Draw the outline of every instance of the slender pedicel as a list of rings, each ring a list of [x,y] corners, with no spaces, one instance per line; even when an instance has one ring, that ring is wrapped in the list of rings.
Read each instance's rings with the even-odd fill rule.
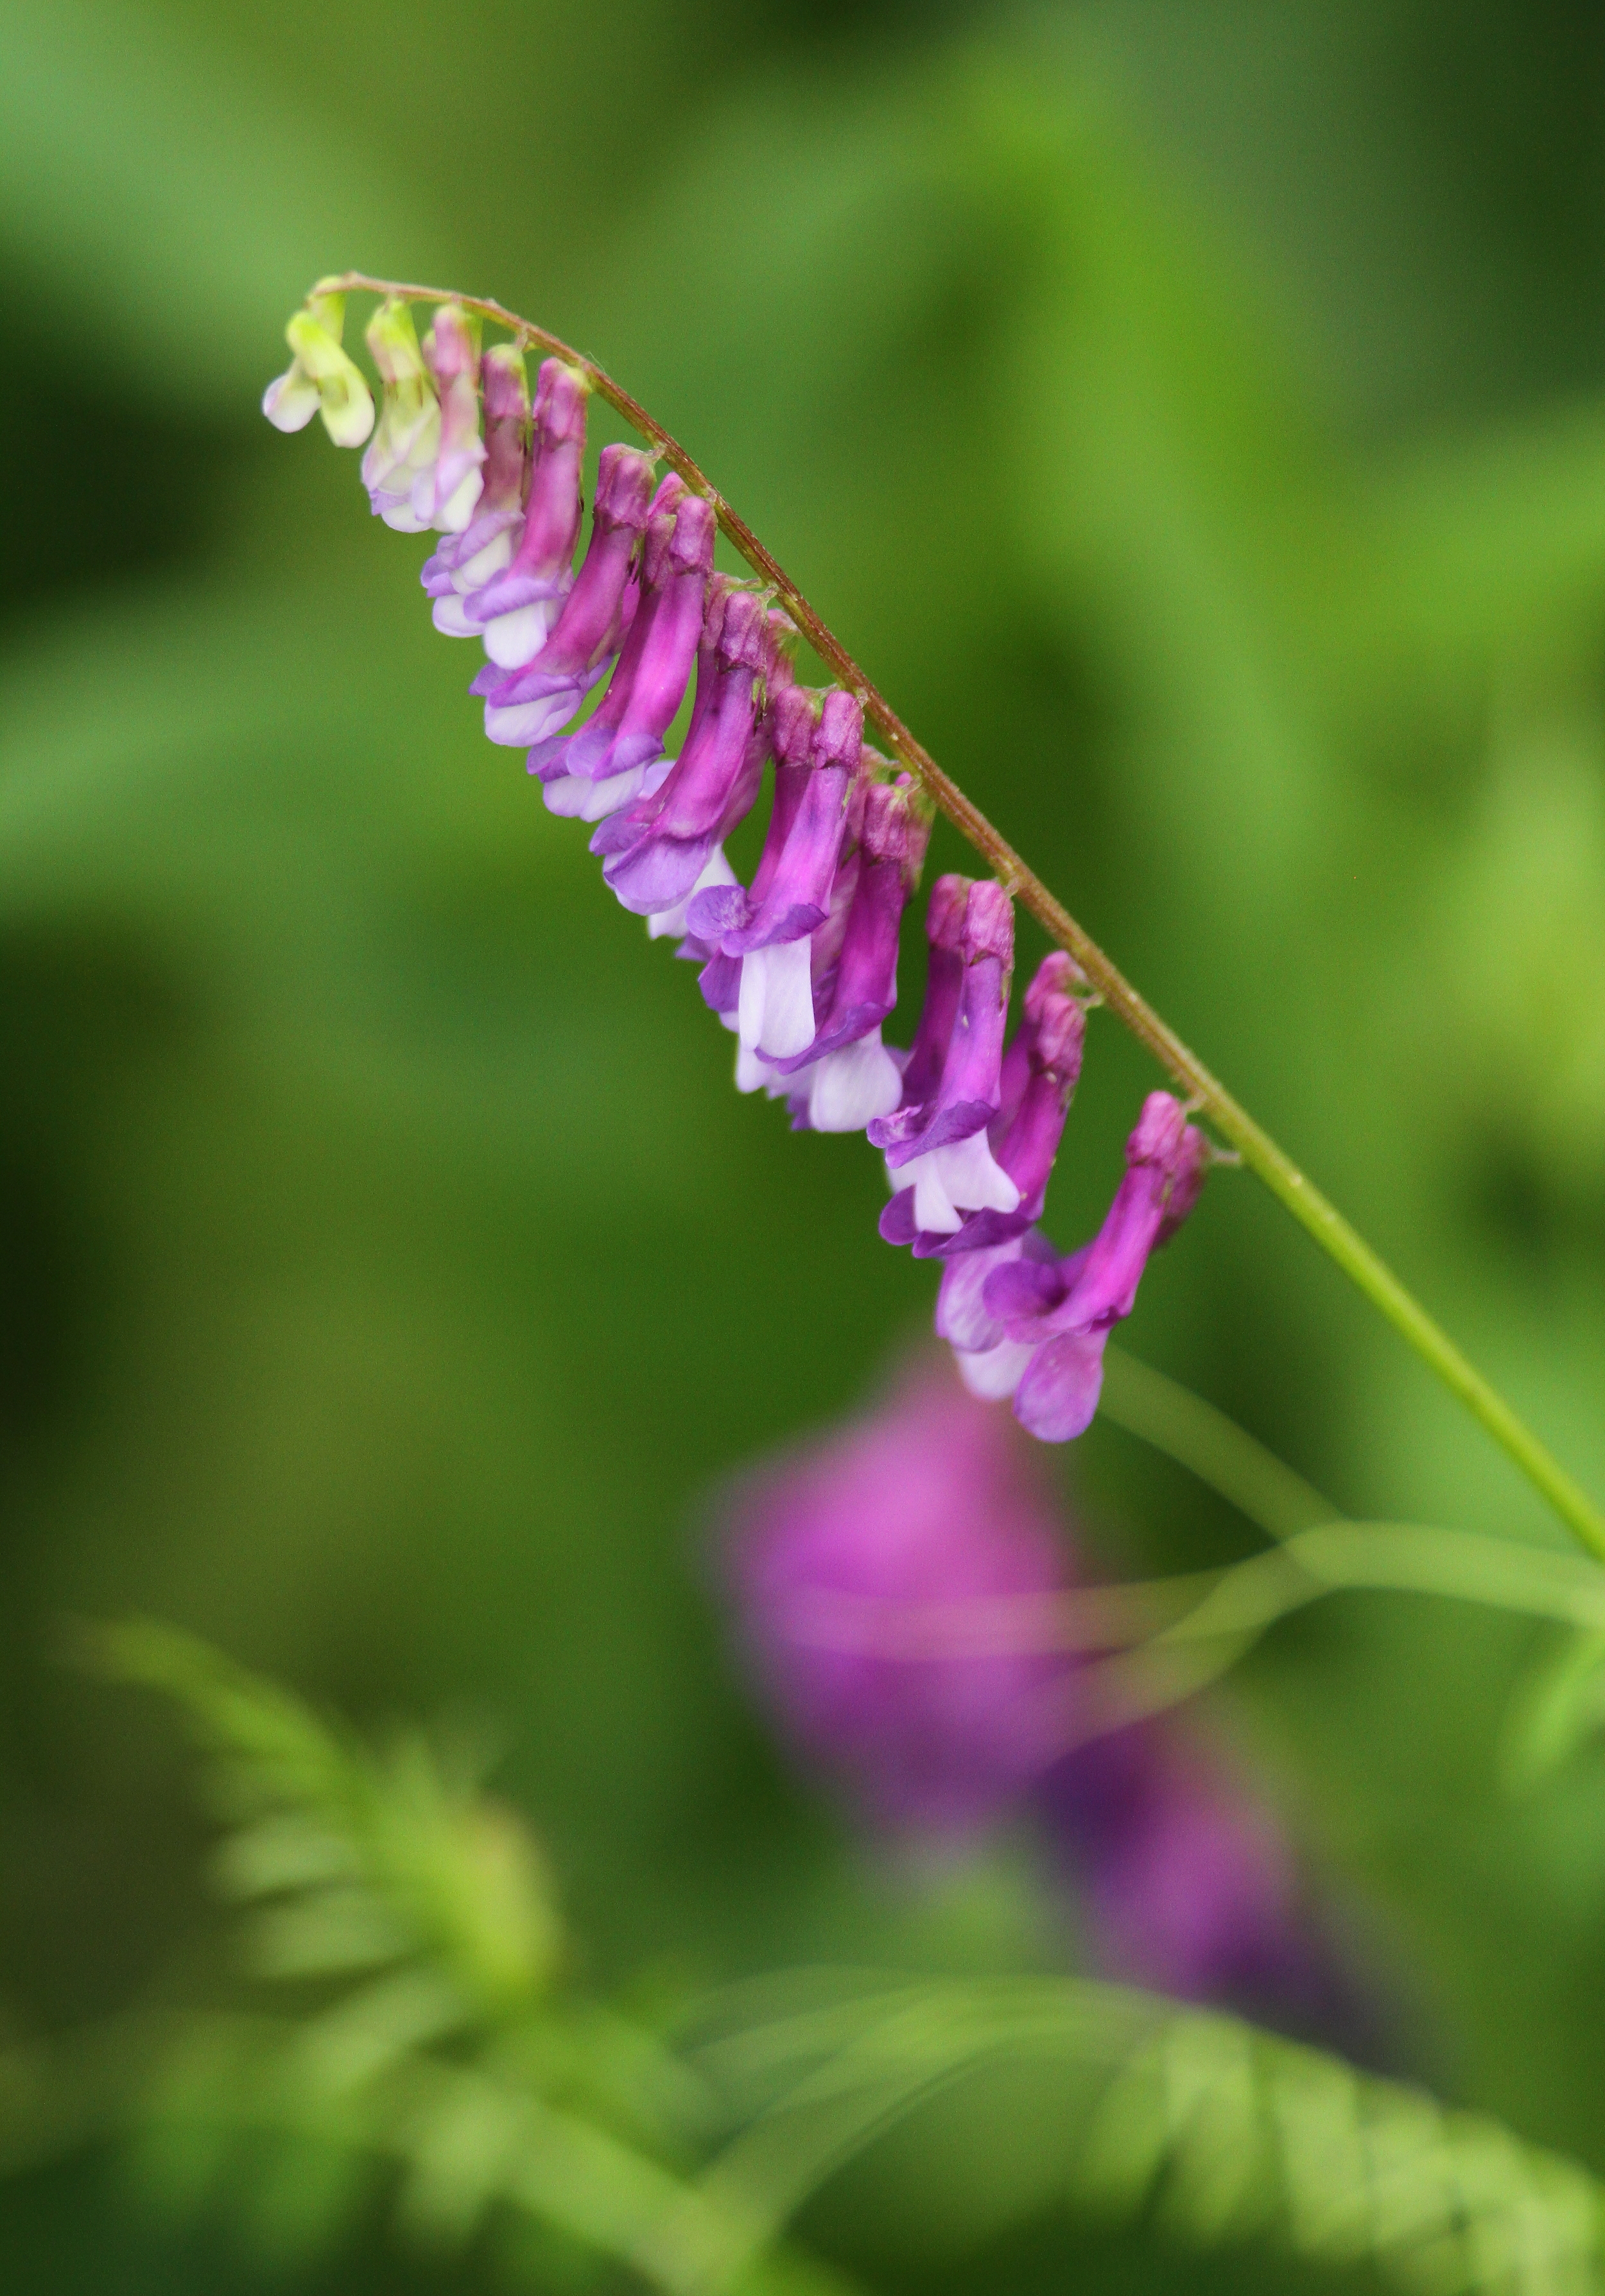
[[[919,743],[770,553],[676,439],[603,370],[551,334],[490,299],[465,297],[352,271],[317,282],[307,308],[314,315],[350,291],[368,291],[385,299],[386,308],[416,301],[438,305],[452,302],[505,328],[521,348],[537,348],[566,364],[645,439],[709,510],[719,527],[842,685],[861,701],[866,717],[928,796],[995,872],[1001,884],[1074,959],[1090,987],[1169,1073],[1197,1112],[1201,1112],[1472,1414],[1583,1543],[1605,1561],[1605,1515],[1362,1239],[1121,973],[1117,967]],[[272,416],[283,410],[297,424],[311,413],[306,379],[292,370],[276,393]]]

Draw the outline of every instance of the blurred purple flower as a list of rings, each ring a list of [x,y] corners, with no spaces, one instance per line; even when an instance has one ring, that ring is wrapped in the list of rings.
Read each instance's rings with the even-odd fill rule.
[[[1059,1868],[1079,1892],[1092,1950],[1104,1974],[1182,1998],[1226,2006],[1290,2035],[1338,2046],[1367,2062],[1387,2059],[1381,2000],[1359,1981],[1326,1909],[1313,1898],[1286,1835],[1239,1767],[1196,1722],[1170,1716],[1133,1724],[1084,1743],[1056,1762],[1036,1783],[1032,1801]]]
[[[911,1377],[882,1411],[753,1479],[739,1494],[730,1550],[732,1579],[756,1685],[787,1740],[805,1760],[830,1772],[873,1822],[961,1834],[991,1822],[1052,1759],[1063,1660],[1007,1645],[994,1653],[941,1646],[963,1606],[1052,1593],[1065,1576],[1050,1506],[1009,1419],[974,1403],[945,1366]]]
[[[1034,1816],[1057,1866],[1078,1889],[1093,1960],[1106,1973],[1184,1997],[1228,2005],[1294,2031],[1370,2048],[1368,2008],[1307,1897],[1291,1847],[1268,1808],[1192,1719],[1171,1713],[1098,1734],[1092,1688],[1066,1646],[1062,1604],[1077,1575],[1033,1447],[1008,1418],[973,1398],[945,1364],[919,1365],[879,1411],[750,1479],[732,1509],[728,1567],[752,1680],[784,1738],[806,1765],[825,1773],[871,1826],[954,1842],[1015,1813]]]

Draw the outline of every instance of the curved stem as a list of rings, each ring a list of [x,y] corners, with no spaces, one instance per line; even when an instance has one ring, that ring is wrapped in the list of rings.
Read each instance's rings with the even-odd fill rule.
[[[678,441],[601,368],[558,338],[492,300],[350,272],[318,282],[319,292],[367,291],[411,301],[455,302],[506,329],[520,344],[564,359],[714,509],[720,529],[753,570],[770,586],[837,682],[861,700],[865,713],[898,761],[918,779],[934,803],[1055,942],[1073,956],[1107,1006],[1154,1056],[1201,1112],[1482,1425],[1585,1546],[1605,1561],[1605,1514],[1330,1202],[1167,1025],[910,732],[770,554]]]

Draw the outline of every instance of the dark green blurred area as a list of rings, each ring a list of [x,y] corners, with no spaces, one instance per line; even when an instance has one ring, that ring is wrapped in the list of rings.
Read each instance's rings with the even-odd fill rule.
[[[25,2032],[117,2006],[211,1935],[181,1766],[164,1725],[54,1662],[62,1616],[154,1611],[356,1714],[490,1717],[506,1746],[499,1779],[541,1827],[600,1982],[652,1964],[718,1976],[809,1957],[1001,1967],[1061,1951],[1010,1866],[918,1896],[876,1874],[777,1763],[728,1665],[702,1529],[707,1488],[738,1463],[857,1405],[928,1317],[934,1283],[875,1239],[880,1177],[863,1143],[788,1136],[778,1111],[739,1099],[693,978],[605,895],[577,828],[547,818],[517,756],[482,741],[469,648],[435,636],[415,577],[424,548],[372,522],[350,456],[269,432],[256,406],[304,287],[347,263],[498,296],[597,356],[696,452],[941,760],[1597,1491],[1605,1476],[1605,18],[1582,4],[1107,4],[1045,10],[472,1],[452,9],[70,1],[0,20],[0,266],[12,318],[0,717],[0,1268],[4,1674],[0,1999]],[[1358,1906],[1413,2011],[1412,2069],[1604,2170],[1605,1768],[1589,1761],[1516,1805],[1494,1783],[1499,1720],[1537,1630],[1376,1598],[1288,1628],[1222,1700],[1313,1862]],[[1250,1179],[1224,1174],[1145,1288],[1130,1347],[1212,1397],[1353,1512],[1556,1538],[1515,1476]],[[479,2286],[383,2244],[304,2272],[259,2260],[226,2233],[167,2232],[101,2171],[70,2169],[0,2195],[18,2289]],[[985,2192],[935,2210],[912,2137],[860,2167],[824,2216],[887,2285],[1237,2287],[1258,2277],[1066,2227],[974,2252]],[[1180,1476],[1099,1427],[1063,1465],[1110,1569],[1200,1564],[1239,1551],[1246,1534]],[[1049,1215],[1066,1245],[1095,1220],[1149,1071],[1109,1021],[1097,1026]]]

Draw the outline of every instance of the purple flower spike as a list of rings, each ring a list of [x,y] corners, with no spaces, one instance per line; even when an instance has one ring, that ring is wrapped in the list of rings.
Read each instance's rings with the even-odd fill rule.
[[[647,521],[639,600],[607,692],[591,718],[575,734],[548,737],[531,747],[528,768],[544,783],[546,805],[552,812],[597,822],[635,799],[655,772],[654,788],[667,775],[663,741],[684,696],[701,635],[705,593],[712,575],[715,522],[712,505],[704,499],[682,491],[677,507],[659,512]]]
[[[1082,977],[1069,956],[1055,951],[1043,960],[1024,999],[1024,1016],[1002,1060],[1000,1110],[989,1128],[988,1139],[996,1163],[1019,1191],[1019,1203],[1012,1213],[988,1207],[967,1214],[957,1233],[925,1232],[916,1225],[914,1187],[906,1185],[894,1195],[881,1217],[880,1234],[889,1243],[911,1246],[917,1258],[945,1258],[1001,1245],[1033,1226],[1041,1216],[1048,1183],[1081,1066],[1085,1030],[1084,1011],[1070,989]]]
[[[414,481],[410,504],[419,525],[455,536],[467,529],[483,488],[482,471],[486,451],[479,431],[480,365],[477,325],[459,304],[441,305],[421,348],[440,404],[440,429],[438,450],[432,464]]]
[[[559,359],[547,358],[539,370],[532,417],[534,457],[527,512],[520,541],[509,564],[478,593],[469,619],[478,626],[490,662],[510,669],[531,662],[542,645],[574,580],[572,562],[581,516],[580,469],[585,443],[587,386],[582,376]]]
[[[759,683],[770,668],[772,646],[764,605],[752,592],[733,589],[726,578],[716,575],[710,589],[698,660],[696,699],[679,758],[656,791],[641,796],[601,824],[591,841],[591,851],[606,856],[604,876],[625,908],[648,917],[687,904],[714,852],[750,808],[756,785],[748,766],[759,708]]]
[[[653,458],[646,454],[615,444],[604,449],[599,459],[591,537],[584,562],[548,638],[530,664],[511,672],[489,664],[469,688],[485,698],[486,734],[498,743],[526,749],[571,721],[586,693],[605,675],[617,652],[631,608],[630,572],[637,544],[646,529],[653,496]]]
[[[961,1366],[967,1381],[995,1395],[1014,1393],[1016,1416],[1042,1440],[1072,1440],[1091,1423],[1099,1394],[1108,1330],[1132,1312],[1141,1275],[1151,1252],[1170,1238],[1196,1201],[1208,1162],[1208,1145],[1172,1095],[1150,1094],[1126,1147],[1127,1169],[1098,1236],[1079,1252],[1060,1261],[1024,1248],[1030,1239],[949,1264],[938,1321],[968,1358]],[[973,1262],[987,1259],[975,1308]]]
[[[471,521],[462,533],[447,537],[421,570],[422,586],[434,601],[433,620],[443,635],[479,636],[480,626],[467,618],[466,606],[511,560],[523,524],[524,495],[529,475],[529,397],[523,355],[514,344],[495,346],[482,361],[485,430],[483,487]]]
[[[1065,1572],[1050,1505],[1008,1421],[970,1403],[949,1372],[924,1369],[878,1414],[773,1471],[737,1495],[729,1568],[756,1687],[800,1757],[831,1772],[872,1822],[959,1839],[987,1824],[1022,1793],[1051,1758],[1064,1658],[1003,1636],[991,1648],[965,1628],[971,1608],[1051,1599]]]

